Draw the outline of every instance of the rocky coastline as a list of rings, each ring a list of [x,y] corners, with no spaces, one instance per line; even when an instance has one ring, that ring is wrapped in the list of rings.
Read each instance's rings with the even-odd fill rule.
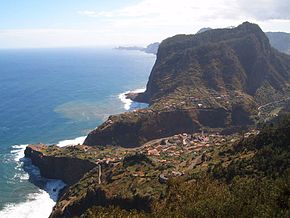
[[[43,177],[63,180],[68,186],[58,201],[52,212],[51,217],[92,217],[104,210],[104,216],[111,214],[116,210],[127,217],[135,211],[139,217],[148,217],[152,214],[156,217],[163,217],[170,212],[162,209],[182,199],[178,190],[179,184],[183,185],[184,196],[186,196],[186,186],[195,190],[200,181],[210,181],[208,187],[214,187],[214,192],[209,194],[214,200],[217,192],[225,199],[246,199],[240,194],[227,189],[229,184],[234,186],[236,181],[240,182],[237,190],[244,184],[241,178],[257,178],[272,179],[271,175],[280,176],[287,171],[289,164],[287,158],[289,154],[285,143],[289,142],[289,114],[290,56],[280,53],[271,47],[266,36],[257,25],[246,22],[236,28],[211,30],[193,35],[179,35],[165,40],[160,44],[156,62],[150,75],[145,93],[130,93],[126,96],[134,101],[149,103],[148,108],[111,116],[101,125],[90,132],[82,145],[64,147],[37,145],[31,145],[26,148],[25,154],[40,170]],[[272,137],[279,144],[279,150],[272,144]],[[171,213],[176,208],[182,208],[181,204],[172,206]],[[218,196],[212,208],[221,202]],[[265,121],[273,123],[268,126],[263,125]],[[195,213],[207,211],[205,207]],[[277,168],[278,161],[284,168]],[[207,193],[209,189],[205,188],[201,193]],[[234,209],[236,204],[228,202]],[[282,100],[275,104],[277,98]],[[226,192],[230,196],[222,196]],[[189,197],[190,201],[196,200]]]
[[[79,181],[83,176],[86,173],[95,167],[96,167],[96,164],[91,162],[87,160],[83,160],[66,156],[60,157],[52,156],[46,154],[40,151],[47,146],[41,144],[39,145],[29,145],[25,150],[25,157],[30,158],[33,164],[40,169],[41,176],[50,179],[58,179],[63,181],[69,186]]]

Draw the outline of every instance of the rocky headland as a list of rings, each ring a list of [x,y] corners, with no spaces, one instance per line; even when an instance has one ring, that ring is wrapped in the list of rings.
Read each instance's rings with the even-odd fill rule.
[[[141,51],[149,54],[153,54],[155,55],[157,54],[160,43],[158,42],[154,42],[156,43],[152,43],[145,47],[133,46],[120,46],[115,49],[122,50],[130,50]]]
[[[150,75],[145,93],[127,95],[135,101],[149,103],[150,107],[146,109],[110,117],[105,123],[90,133],[85,141],[86,145],[118,145],[130,147],[139,146],[147,141],[160,137],[164,137],[183,132],[190,133],[197,131],[202,127],[207,128],[227,128],[251,126],[260,118],[258,108],[274,101],[288,98],[290,94],[289,87],[290,57],[272,48],[266,35],[257,25],[246,22],[236,28],[230,29],[216,29],[193,35],[179,35],[165,40],[160,44],[156,62]]]
[[[236,28],[209,30],[193,35],[178,35],[165,40],[160,44],[155,64],[150,75],[145,93],[127,95],[132,100],[149,103],[148,108],[111,116],[101,125],[89,133],[83,145],[71,146],[60,148],[56,146],[34,145],[28,146],[25,153],[40,170],[43,177],[61,179],[68,184],[67,188],[63,191],[50,217],[213,217],[253,216],[260,217],[285,217],[289,216],[290,142],[289,91],[290,75],[290,56],[283,54],[272,48],[266,35],[257,25],[246,22]]]

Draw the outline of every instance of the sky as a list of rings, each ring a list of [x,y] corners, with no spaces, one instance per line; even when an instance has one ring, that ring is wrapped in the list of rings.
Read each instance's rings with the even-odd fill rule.
[[[203,27],[220,28],[238,25],[245,21],[256,23],[265,31],[277,31],[290,32],[290,5],[289,0],[0,0],[0,48],[35,48],[68,47],[110,46],[129,45],[146,45],[153,42],[160,41],[168,37],[178,34],[193,34]]]

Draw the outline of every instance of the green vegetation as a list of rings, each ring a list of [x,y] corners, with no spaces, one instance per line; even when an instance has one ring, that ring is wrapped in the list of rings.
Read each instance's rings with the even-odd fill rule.
[[[151,165],[153,164],[152,160],[149,159],[145,154],[141,153],[138,153],[134,154],[125,156],[124,160],[123,161],[124,168],[125,167],[131,166],[139,164],[146,165],[148,164]]]
[[[236,159],[230,163],[227,167],[222,167],[222,165],[216,165],[212,170],[214,174],[215,178],[225,178],[230,181],[237,176],[266,176],[276,178],[282,176],[285,171],[289,169],[290,165],[290,115],[288,114],[279,118],[276,124],[270,124],[264,127],[258,135],[254,137],[250,137],[246,139],[241,140],[238,144],[233,147],[233,151],[227,155],[236,155],[240,156],[251,153],[255,155],[251,158],[242,158]]]
[[[118,214],[122,217],[209,217],[289,217],[290,213],[289,206],[290,175],[274,180],[267,178],[260,179],[237,178],[230,186],[225,183],[219,182],[206,178],[193,183],[180,183],[177,181],[171,182],[168,186],[165,198],[160,201],[156,201],[154,205],[151,213],[147,213],[134,211],[127,211],[116,207],[106,208],[94,207],[87,210],[83,217],[119,217]]]
[[[164,194],[152,202],[151,207],[151,211],[146,213],[141,211],[129,210],[129,211],[116,207],[103,208],[95,206],[88,209],[82,217],[193,217],[290,217],[290,161],[290,114],[280,118],[276,123],[265,126],[258,135],[241,138],[239,142],[233,145],[219,147],[211,151],[206,155],[212,157],[207,163],[207,167],[200,166],[193,170],[183,177],[172,178],[168,183]]]
[[[255,130],[245,133],[226,136],[215,134],[182,134],[163,139],[153,141],[139,148],[129,149],[110,147],[91,147],[79,145],[75,147],[59,148],[55,146],[47,147],[42,145],[35,147],[45,155],[57,157],[70,157],[87,160],[96,163],[96,167],[90,171],[78,182],[68,188],[58,202],[51,217],[63,216],[68,218],[70,215],[88,217],[198,217],[289,217],[290,211],[290,114],[278,117],[271,123],[264,125],[260,131]]]
[[[255,130],[226,136],[212,133],[198,134],[181,134],[166,138],[152,141],[139,148],[95,147],[80,145],[73,147],[59,148],[55,146],[47,147],[43,145],[35,146],[36,150],[46,156],[75,158],[94,162],[97,166],[83,176],[81,180],[68,188],[58,202],[51,217],[63,216],[68,218],[70,215],[86,217],[117,217],[145,217],[253,217],[289,217],[290,205],[290,114],[278,117],[270,123],[264,125],[259,131]]]
[[[187,96],[203,99],[206,97],[213,97],[210,93],[214,91],[219,94],[230,94],[234,91],[240,91],[242,95],[250,95],[261,105],[276,99],[274,97],[280,96],[280,98],[287,93],[287,81],[289,81],[289,56],[282,54],[271,48],[268,38],[257,25],[246,22],[236,28],[230,29],[216,29],[193,35],[178,35],[164,40],[160,45],[158,58],[150,76],[147,86],[147,90],[143,95],[146,100],[150,103],[160,107],[167,99],[171,105],[174,101],[178,104],[182,101],[186,100]],[[227,107],[226,102],[220,102],[223,106]],[[230,99],[230,104],[234,105],[233,99]],[[267,90],[268,93],[263,94],[262,90]],[[211,101],[208,107],[215,102]]]

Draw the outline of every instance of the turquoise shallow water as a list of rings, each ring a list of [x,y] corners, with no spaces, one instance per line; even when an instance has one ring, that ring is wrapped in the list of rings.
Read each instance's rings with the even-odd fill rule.
[[[22,154],[23,146],[13,146],[39,142],[46,143],[56,143],[62,140],[83,136],[102,122],[108,115],[124,112],[124,103],[119,98],[120,93],[145,87],[156,56],[134,51],[123,51],[106,48],[84,49],[44,49],[22,50],[0,50],[0,210],[8,211],[26,202],[35,200],[33,196],[43,192],[30,181],[35,180],[25,172],[25,162],[18,161]],[[141,108],[143,105],[134,105]],[[26,210],[25,205],[21,210]],[[32,171],[36,169],[26,169]],[[27,164],[28,168],[32,166]]]

